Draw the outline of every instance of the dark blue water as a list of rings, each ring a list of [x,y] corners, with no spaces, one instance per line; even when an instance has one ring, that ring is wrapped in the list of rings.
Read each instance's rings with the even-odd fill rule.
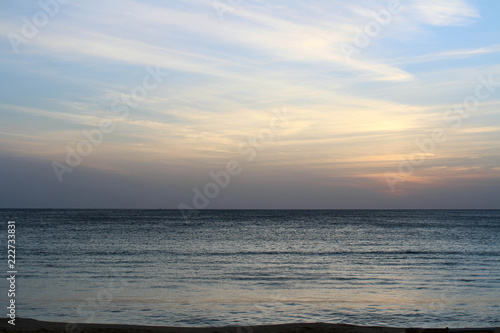
[[[500,326],[500,211],[433,210],[383,211],[354,210],[342,211],[204,211],[186,222],[178,211],[160,210],[0,210],[3,223],[2,248],[6,248],[7,220],[16,220],[18,269],[17,293],[18,315],[42,320],[184,326],[247,325],[292,322],[334,322],[367,325],[458,327],[463,326]],[[3,282],[0,292],[7,305],[7,282]]]

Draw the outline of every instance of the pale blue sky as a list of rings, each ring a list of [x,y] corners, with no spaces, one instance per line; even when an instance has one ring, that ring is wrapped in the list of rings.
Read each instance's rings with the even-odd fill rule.
[[[201,189],[212,180],[208,173],[223,170],[228,162],[235,159],[243,169],[205,208],[499,208],[500,176],[500,3],[496,1],[438,0],[431,1],[401,0],[392,14],[392,1],[204,1],[77,1],[42,0],[45,11],[37,1],[5,1],[0,4],[0,30],[2,38],[0,53],[0,179],[2,207],[177,208],[181,202],[193,207],[193,188]],[[74,149],[85,137],[82,131],[98,130],[102,119],[112,120],[114,127],[75,168],[67,165],[67,147]],[[161,73],[161,83],[124,117],[116,116],[112,104],[142,85],[150,69]],[[250,147],[249,138],[267,130],[276,110],[286,110],[288,123],[274,132],[273,137],[255,149],[256,158],[249,162],[240,147]],[[430,140],[434,129],[440,129],[448,136],[418,163],[414,161],[410,171],[400,166],[421,149],[415,141]],[[464,116],[452,109],[468,98],[480,102]],[[372,27],[366,45],[356,44],[357,33]],[[56,176],[54,161],[73,170]],[[374,15],[383,12],[391,16],[379,24]],[[34,24],[39,31],[32,33],[25,25]],[[485,87],[479,77],[494,82]],[[346,47],[355,53],[346,56]]]

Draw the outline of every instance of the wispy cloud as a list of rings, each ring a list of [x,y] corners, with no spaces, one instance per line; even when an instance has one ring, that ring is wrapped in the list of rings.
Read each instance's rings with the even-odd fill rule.
[[[286,169],[291,175],[308,174],[315,185],[350,187],[376,192],[385,187],[384,172],[397,166],[402,157],[415,147],[415,140],[444,125],[441,114],[472,92],[478,76],[500,71],[494,55],[500,51],[500,40],[475,37],[495,33],[476,26],[468,30],[462,27],[488,19],[481,16],[487,5],[461,0],[401,1],[402,11],[356,56],[347,62],[339,47],[340,43],[349,42],[387,7],[387,3],[367,0],[347,1],[290,1],[284,2],[244,1],[221,22],[211,0],[170,2],[119,0],[72,2],[24,47],[21,55],[16,57],[8,49],[0,52],[0,75],[4,88],[0,94],[2,150],[58,160],[65,159],[65,144],[83,139],[82,129],[95,127],[101,119],[111,119],[117,127],[83,164],[96,169],[138,175],[144,170],[153,170],[154,177],[161,177],[162,173],[190,178],[241,156],[237,146],[268,124],[273,110],[286,107],[293,117],[277,138],[260,153],[257,162],[246,168],[263,182]],[[498,95],[492,95],[441,150],[428,158],[429,165],[413,176],[407,188],[428,187],[438,178],[461,173],[461,166],[480,176],[474,166],[486,166],[484,162],[465,160],[468,155],[490,156],[497,145]],[[117,117],[110,109],[113,102],[141,82],[146,66],[157,66],[171,75],[125,119]],[[24,13],[14,5],[0,14],[0,34],[20,30]],[[462,41],[452,38],[457,31],[472,36]],[[495,172],[491,162],[484,173],[488,178]]]
[[[456,50],[440,52],[432,54],[427,54],[421,55],[414,57],[406,57],[403,59],[399,59],[395,60],[393,64],[401,64],[416,63],[437,61],[455,59],[462,59],[492,53],[496,53],[500,52],[500,45],[492,45],[475,49],[461,50]]]
[[[469,24],[480,17],[478,9],[463,0],[425,0],[423,1],[417,1],[413,2],[417,17],[426,23],[437,26],[460,26]]]

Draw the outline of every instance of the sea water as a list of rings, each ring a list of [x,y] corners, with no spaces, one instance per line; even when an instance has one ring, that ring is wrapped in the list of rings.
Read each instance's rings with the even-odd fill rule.
[[[1,240],[7,268],[7,221],[16,220],[16,308],[18,316],[52,321],[187,326],[250,325],[298,322],[320,322],[411,327],[421,326],[432,327],[500,326],[500,210],[225,210],[201,211],[186,220],[177,210],[0,210],[4,228]],[[0,291],[6,307],[8,286],[5,278]]]

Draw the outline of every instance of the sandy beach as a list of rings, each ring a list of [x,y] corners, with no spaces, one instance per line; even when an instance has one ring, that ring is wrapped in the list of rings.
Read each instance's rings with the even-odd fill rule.
[[[269,325],[260,325],[241,327],[232,326],[218,327],[170,327],[131,325],[108,324],[85,324],[73,323],[51,322],[42,321],[31,319],[17,318],[15,326],[8,324],[6,317],[0,323],[0,332],[75,332],[90,333],[105,332],[109,333],[116,332],[159,332],[172,333],[176,332],[181,333],[269,333],[273,332],[280,333],[318,332],[343,333],[434,333],[457,332],[480,333],[500,333],[500,327],[493,329],[461,329],[457,330],[451,329],[449,331],[445,328],[439,329],[423,329],[378,327],[360,326],[341,324],[319,323],[300,323]]]

